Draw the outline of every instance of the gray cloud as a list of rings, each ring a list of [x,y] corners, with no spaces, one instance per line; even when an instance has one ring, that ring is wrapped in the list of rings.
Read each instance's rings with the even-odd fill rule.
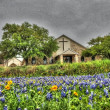
[[[82,44],[86,46],[88,41],[92,38],[94,38],[98,36],[99,35],[104,35],[109,33],[110,31],[110,1],[108,0],[0,0],[0,30],[5,24],[6,23],[15,23],[20,24],[24,22],[25,21],[27,21],[33,24],[34,23],[40,26],[47,28],[52,36],[58,37],[63,34],[64,34]],[[0,33],[2,32],[1,30]]]

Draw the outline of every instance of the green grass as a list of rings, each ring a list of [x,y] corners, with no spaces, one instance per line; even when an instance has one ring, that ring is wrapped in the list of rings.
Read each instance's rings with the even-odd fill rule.
[[[30,66],[25,66],[19,67],[21,66],[15,67],[0,67],[0,77],[9,77],[24,76],[28,77],[35,76],[54,76],[58,75],[56,76],[67,75],[86,75],[90,74],[90,75],[102,73],[106,73],[110,72],[110,60],[106,60],[108,59],[104,60],[99,60],[87,62],[75,63],[70,64],[70,63],[57,64],[45,65],[38,65],[34,66],[28,65]]]

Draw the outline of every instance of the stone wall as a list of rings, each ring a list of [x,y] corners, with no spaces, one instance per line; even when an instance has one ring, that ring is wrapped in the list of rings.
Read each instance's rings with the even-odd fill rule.
[[[72,49],[76,52],[78,53],[78,62],[81,62],[81,58],[82,54],[81,56],[83,50],[87,49],[82,46],[76,43],[71,40],[70,43],[70,45],[71,49]]]

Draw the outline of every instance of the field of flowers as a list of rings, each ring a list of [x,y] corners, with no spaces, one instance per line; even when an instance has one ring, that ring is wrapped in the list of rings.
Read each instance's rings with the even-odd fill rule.
[[[90,76],[92,75],[75,76],[77,77],[71,76],[61,76],[39,77],[32,77],[28,78],[24,77],[8,78],[0,78],[0,110],[110,110],[110,73],[104,73],[106,74],[101,74]]]

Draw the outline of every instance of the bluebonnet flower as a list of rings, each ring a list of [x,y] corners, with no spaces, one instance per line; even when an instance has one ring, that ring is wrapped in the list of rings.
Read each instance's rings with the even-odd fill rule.
[[[76,80],[73,85],[74,86],[78,85],[77,84]]]
[[[104,89],[104,94],[107,95],[108,95],[108,90],[106,89]]]
[[[93,91],[91,91],[91,95],[93,98],[94,94]]]
[[[69,85],[69,82],[68,81],[64,82],[68,85]]]
[[[20,107],[16,110],[22,110]]]
[[[47,93],[47,97],[46,95],[47,100],[49,100],[53,98],[52,94],[51,93]]]
[[[67,88],[65,86],[63,87],[61,88],[66,92],[67,92]]]
[[[59,83],[58,86],[59,87],[63,84],[61,83]]]
[[[92,89],[95,89],[96,88],[96,84],[94,84],[90,85],[91,90]]]
[[[98,86],[101,88],[104,86],[101,84]]]
[[[82,100],[82,97],[80,95],[79,100]]]
[[[0,97],[3,95],[1,89],[0,91]]]
[[[61,97],[66,97],[66,93],[62,91],[61,93]]]
[[[39,87],[38,86],[37,91],[40,91],[42,89]]]
[[[88,88],[86,91],[86,94],[89,94]]]
[[[5,98],[3,96],[0,100],[1,101],[4,103],[5,102]]]
[[[107,98],[109,98],[108,94],[108,90],[106,89],[104,89],[104,94],[105,94]]]
[[[70,89],[68,93],[71,94],[71,93]]]
[[[99,98],[102,98],[102,95],[100,95]]]
[[[79,90],[82,91],[82,88],[80,87],[79,86]]]
[[[3,109],[4,110],[8,110],[8,108],[6,104]]]

